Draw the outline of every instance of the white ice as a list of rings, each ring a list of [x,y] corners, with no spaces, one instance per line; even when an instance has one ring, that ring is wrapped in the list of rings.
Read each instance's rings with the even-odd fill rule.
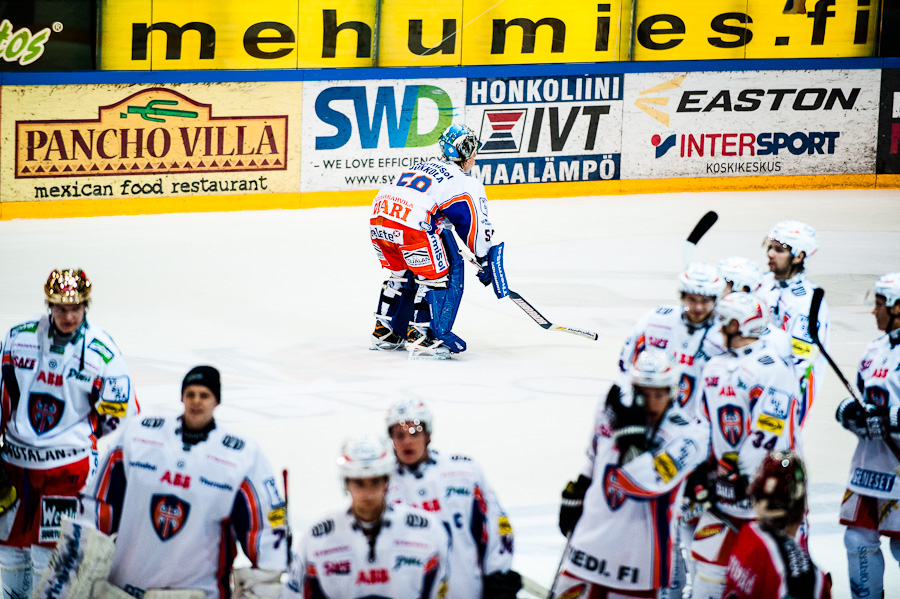
[[[491,202],[491,219],[505,245],[509,283],[553,322],[599,332],[599,342],[541,329],[509,300],[499,300],[471,276],[454,331],[469,343],[469,351],[448,362],[411,362],[403,352],[381,353],[368,350],[375,305],[383,276],[367,236],[368,207],[19,221],[0,221],[0,327],[4,330],[43,310],[42,284],[53,267],[83,267],[95,286],[90,318],[109,332],[126,355],[144,413],[179,411],[179,383],[189,367],[208,362],[223,371],[223,399],[216,416],[259,440],[276,468],[290,469],[290,515],[295,532],[346,501],[339,486],[334,460],[343,438],[361,432],[382,433],[385,408],[401,396],[427,399],[436,415],[434,447],[478,458],[510,515],[516,534],[516,569],[549,587],[564,544],[556,526],[559,492],[579,472],[595,406],[614,374],[619,345],[638,317],[655,305],[676,301],[675,277],[681,266],[681,247],[686,234],[705,211],[716,210],[721,219],[699,245],[694,258],[713,262],[728,255],[744,255],[765,264],[761,242],[772,223],[788,217],[809,222],[818,230],[821,250],[807,262],[810,278],[826,290],[832,318],[832,356],[851,379],[864,345],[878,334],[864,296],[879,275],[900,269],[900,195],[895,191],[812,191],[642,195]],[[833,574],[837,598],[850,596],[838,512],[855,440],[834,421],[834,408],[847,392],[830,372],[805,430],[805,444],[811,482],[811,550],[814,561]],[[900,569],[885,547],[887,597],[900,596]]]

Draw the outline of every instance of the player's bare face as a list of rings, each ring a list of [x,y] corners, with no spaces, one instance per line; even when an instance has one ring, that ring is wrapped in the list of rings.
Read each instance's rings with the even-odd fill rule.
[[[655,425],[661,420],[667,409],[671,400],[668,388],[654,387],[641,387],[640,390],[644,398],[645,404],[645,410],[647,417],[648,425]]]
[[[85,313],[85,306],[82,302],[81,304],[50,304],[50,311],[54,325],[61,335],[68,335],[76,331],[83,322]]]
[[[793,273],[794,260],[790,251],[790,247],[771,239],[768,244],[766,253],[768,262],[768,268],[774,275],[776,279],[781,280],[789,278]]]
[[[351,509],[357,518],[365,522],[373,522],[381,516],[385,507],[385,499],[388,487],[388,477],[379,477],[376,478],[347,479],[346,487],[351,497]]]
[[[183,422],[185,427],[190,430],[200,430],[207,426],[213,419],[213,413],[217,405],[215,396],[210,389],[203,385],[194,384],[186,387],[183,392],[182,399],[184,406]]]
[[[466,174],[470,173],[475,163],[476,158],[476,154],[473,154],[470,158],[460,164],[461,168]]]
[[[885,297],[880,295],[876,295],[874,307],[872,313],[875,317],[878,330],[888,332],[888,326],[892,326],[892,329],[900,328],[900,303],[895,304],[892,308],[887,306]],[[891,316],[893,312],[894,320],[891,324]]]
[[[682,300],[685,315],[689,321],[696,324],[700,324],[710,317],[715,306],[716,298],[693,293],[682,293]]]
[[[407,428],[400,424],[396,424],[391,427],[390,433],[398,461],[405,466],[413,466],[425,460],[427,456],[428,433],[414,428]]]

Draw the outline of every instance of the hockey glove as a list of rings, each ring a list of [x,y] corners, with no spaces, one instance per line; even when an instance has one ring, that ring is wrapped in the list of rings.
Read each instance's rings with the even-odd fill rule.
[[[583,512],[583,501],[587,490],[591,483],[591,479],[583,475],[579,475],[578,481],[570,481],[562,492],[562,496],[559,517],[559,529],[563,535],[568,536],[574,529]]]
[[[882,439],[886,436],[898,432],[898,417],[900,417],[900,407],[896,406],[891,407],[887,406],[873,407],[869,406],[866,411],[864,418],[865,426],[869,439]]]
[[[638,398],[634,398],[631,406],[625,406],[622,402],[621,392],[618,385],[611,385],[607,397],[606,406],[612,413],[612,420],[613,438],[620,453],[619,466],[624,465],[646,450],[647,442],[646,436],[647,430],[647,419],[644,407],[638,404]]]
[[[867,414],[864,408],[854,398],[850,397],[845,399],[839,404],[835,415],[836,419],[843,427],[861,438],[865,439],[869,438],[866,420]]]
[[[18,495],[15,487],[9,477],[4,465],[0,465],[0,516],[13,509],[18,501]]]
[[[688,476],[685,486],[685,497],[694,502],[701,505],[705,504],[714,499],[715,485],[715,477],[710,476],[710,469],[708,463],[705,462],[700,465]]]
[[[233,571],[234,581],[233,599],[276,599],[280,595],[282,587],[280,571],[251,568],[238,568]]]
[[[483,597],[486,599],[515,599],[519,590],[521,589],[522,583],[520,574],[513,570],[505,572],[494,572],[483,577]]]
[[[716,498],[726,503],[737,503],[747,498],[747,492],[749,481],[746,475],[740,473],[737,462],[737,454],[726,454],[719,463],[715,485],[715,490]]]

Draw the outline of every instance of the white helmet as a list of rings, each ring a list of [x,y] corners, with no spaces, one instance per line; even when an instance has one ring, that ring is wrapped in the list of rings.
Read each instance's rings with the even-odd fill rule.
[[[723,291],[725,287],[725,282],[718,272],[715,266],[707,263],[692,263],[678,276],[679,284],[679,289],[681,293],[691,293],[705,296],[718,297]]]
[[[716,308],[719,322],[724,326],[735,320],[739,323],[739,329],[741,336],[758,338],[766,332],[769,319],[769,311],[765,302],[752,294],[744,292],[734,292],[727,295],[717,303]]]
[[[891,307],[896,304],[900,297],[900,272],[895,272],[886,274],[879,278],[874,285],[874,294],[885,296],[886,306]]]
[[[638,355],[631,369],[631,382],[633,386],[646,387],[657,387],[668,388],[673,396],[677,390],[679,381],[679,374],[672,361],[666,353],[661,350],[650,348],[643,351]]]
[[[415,400],[406,399],[398,401],[390,407],[386,420],[387,428],[389,429],[396,424],[403,424],[405,428],[408,428],[410,433],[419,432],[431,433],[433,417],[431,412],[423,402]]]
[[[734,291],[742,291],[746,287],[751,292],[755,292],[761,287],[763,280],[763,274],[759,265],[755,262],[746,258],[740,257],[729,257],[719,261],[718,266],[718,270],[721,277],[726,281],[732,282]]]
[[[337,460],[338,467],[341,479],[375,478],[390,475],[393,470],[395,461],[393,452],[387,441],[380,437],[369,435],[364,435],[347,439],[344,443],[340,455]]]
[[[807,258],[814,254],[818,248],[816,231],[809,225],[798,221],[790,220],[778,222],[769,232],[766,239],[776,241],[790,247],[791,255],[796,257],[800,252],[804,252]]]

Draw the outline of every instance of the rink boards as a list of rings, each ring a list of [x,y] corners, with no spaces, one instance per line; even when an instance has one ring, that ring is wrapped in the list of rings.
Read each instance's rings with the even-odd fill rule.
[[[0,73],[0,219],[366,205],[379,187],[390,184],[403,168],[439,156],[437,137],[450,122],[465,121],[484,143],[473,174],[486,184],[491,199],[536,198],[684,191],[853,188],[900,188],[900,59],[855,59],[756,60],[556,65],[329,70],[50,73]]]

